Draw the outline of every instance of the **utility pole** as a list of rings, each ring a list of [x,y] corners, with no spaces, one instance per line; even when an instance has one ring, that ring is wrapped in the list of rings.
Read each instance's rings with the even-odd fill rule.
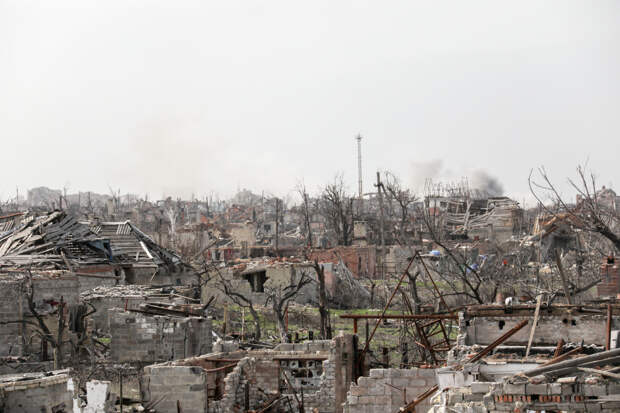
[[[361,200],[363,196],[362,174],[362,164],[361,147],[361,143],[362,137],[359,133],[356,138],[357,142],[358,160],[358,183],[359,199]]]
[[[278,254],[278,250],[279,244],[278,246],[279,232],[279,206],[280,202],[279,198],[276,198],[276,208],[275,235],[275,246],[276,254]]]
[[[383,197],[382,193],[383,185],[380,178],[380,173],[381,172],[377,171],[377,184],[375,185],[377,188],[379,202],[380,212],[380,230],[381,252],[381,263],[380,270],[381,278],[385,281],[385,249],[384,226],[384,212]]]

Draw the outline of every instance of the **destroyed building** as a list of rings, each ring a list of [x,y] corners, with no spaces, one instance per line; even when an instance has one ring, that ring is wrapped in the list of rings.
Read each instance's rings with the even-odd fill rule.
[[[140,230],[128,220],[123,222],[96,222],[91,224],[91,230],[101,238],[108,240],[114,260],[124,273],[126,282],[130,284],[157,284],[161,285],[168,284],[177,285],[197,283],[197,279],[189,266],[183,262],[179,255],[158,245],[154,240]]]
[[[327,341],[314,341],[302,344],[281,344],[270,350],[240,351],[233,345],[225,343],[215,345],[215,353],[145,367],[141,385],[144,401],[162,400],[158,405],[158,413],[176,413],[178,408],[188,411],[216,413],[239,411],[274,411],[279,408],[295,411],[311,411],[340,413],[351,381],[354,377],[356,345],[355,337],[343,335]]]

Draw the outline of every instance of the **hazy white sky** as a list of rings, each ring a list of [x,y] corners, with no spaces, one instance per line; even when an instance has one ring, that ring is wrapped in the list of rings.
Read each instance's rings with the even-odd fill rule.
[[[286,195],[301,178],[314,190],[341,171],[353,190],[357,189],[355,134],[362,132],[365,187],[368,191],[377,168],[393,170],[414,187],[435,169],[436,176],[458,177],[482,169],[499,178],[508,194],[521,199],[526,193],[529,169],[544,164],[559,181],[574,173],[575,164],[588,160],[603,184],[620,184],[620,1],[466,1],[443,2],[335,0],[291,1],[127,1],[50,1],[0,0],[0,198],[5,198],[19,186],[21,190],[40,185],[107,192],[109,187],[153,196],[216,192],[230,196],[239,186]]]

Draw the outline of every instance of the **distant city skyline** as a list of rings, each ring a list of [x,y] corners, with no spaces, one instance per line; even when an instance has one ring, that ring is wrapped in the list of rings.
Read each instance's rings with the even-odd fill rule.
[[[531,201],[526,180],[531,169],[543,165],[571,200],[575,197],[566,183],[578,164],[587,163],[599,178],[599,184],[613,187],[620,183],[617,157],[620,153],[620,3],[613,1],[588,2],[568,1],[498,3],[491,1],[437,3],[396,1],[391,3],[318,1],[307,3],[273,1],[264,3],[196,1],[34,1],[0,0],[0,174],[0,200],[37,186],[108,193],[110,188],[153,198],[216,194],[227,199],[240,188],[291,196],[301,179],[312,193],[343,172],[350,193],[357,193],[357,133],[363,135],[364,192],[372,191],[376,170],[392,170],[412,189],[420,191],[425,179],[448,180],[486,176],[495,180],[513,199]]]

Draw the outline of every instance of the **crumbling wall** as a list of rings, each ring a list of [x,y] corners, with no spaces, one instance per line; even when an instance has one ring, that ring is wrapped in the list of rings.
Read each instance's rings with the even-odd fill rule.
[[[376,246],[350,246],[348,247],[342,246],[324,250],[318,249],[312,250],[310,257],[311,260],[317,260],[320,262],[331,262],[336,265],[342,259],[350,271],[358,278],[373,277],[376,272]]]
[[[620,402],[616,399],[620,391],[620,384],[607,382],[599,379],[591,379],[592,383],[587,383],[574,377],[571,377],[548,383],[534,383],[530,382],[512,383],[508,380],[497,382],[473,382],[470,386],[449,388],[434,399],[434,409],[430,412],[470,412],[491,413],[508,411],[521,413],[533,411],[545,411],[590,412],[605,413],[618,412],[620,408]]]
[[[357,384],[353,384],[349,390],[344,408],[344,413],[373,413],[380,412],[385,413],[394,412],[437,384],[435,376],[435,370],[431,369],[371,369],[369,377],[360,377]],[[416,411],[426,412],[431,405],[428,399],[416,406]],[[406,394],[396,389],[406,389]]]
[[[354,337],[341,335],[332,340],[315,341],[298,344],[281,344],[273,350],[237,351],[230,353],[215,353],[184,360],[180,360],[146,368],[143,380],[143,390],[144,400],[154,400],[170,392],[168,385],[176,386],[176,383],[187,383],[178,393],[173,386],[175,396],[173,401],[164,407],[158,406],[158,411],[176,413],[176,399],[181,400],[182,408],[192,412],[205,410],[192,410],[182,402],[188,393],[193,407],[199,407],[206,403],[208,413],[220,413],[260,408],[271,397],[279,394],[292,396],[292,392],[284,380],[284,371],[297,390],[303,388],[306,411],[317,411],[321,413],[342,412],[342,405],[352,378],[353,367]],[[155,369],[155,367],[166,367],[169,369]],[[313,377],[306,377],[310,371]]]
[[[39,377],[28,380],[12,381],[5,379],[0,384],[0,411],[5,412],[36,413],[58,412],[73,413],[73,384],[68,374],[57,374],[49,377]]]
[[[567,342],[579,343],[583,340],[585,344],[604,344],[606,340],[606,315],[567,313],[563,315],[553,314],[545,314],[545,310],[541,310],[533,341],[533,345],[555,345],[561,338]],[[502,344],[507,345],[524,345],[528,343],[531,327],[532,316],[513,316],[501,317],[478,316],[472,317],[460,318],[460,332],[466,331],[464,345],[471,345],[476,344],[485,345],[489,344],[524,320],[530,321],[530,326],[522,329]],[[620,329],[620,317],[613,317],[612,330]]]
[[[614,261],[613,263],[604,263],[601,267],[601,272],[602,280],[597,286],[597,292],[598,296],[602,296],[611,297],[615,298],[620,292],[620,273],[618,264]]]
[[[107,274],[107,277],[97,277],[90,275],[81,275],[78,277],[79,285],[79,293],[87,291],[100,286],[111,287],[119,284],[120,280],[121,279],[115,278],[112,272],[112,275]]]
[[[245,296],[254,303],[264,303],[268,296],[268,290],[273,289],[284,288],[299,280],[303,272],[313,279],[317,279],[315,270],[308,264],[303,265],[287,264],[277,264],[266,266],[253,272],[249,271],[237,273],[231,268],[223,268],[218,270],[222,277],[228,281],[233,290]],[[222,291],[220,284],[220,279],[217,273],[213,272],[210,276],[208,281],[201,284],[201,295],[203,302],[207,302],[211,297],[215,296],[220,301],[232,302]],[[310,283],[302,288],[292,300],[300,304],[317,303],[318,301],[316,284]],[[258,291],[257,288],[252,286],[251,280],[253,273],[265,271],[265,281],[262,285],[262,291]]]
[[[144,367],[144,373],[142,390],[143,394],[143,400],[149,401],[153,401],[164,395],[166,396],[161,402],[157,404],[157,411],[161,413],[176,413],[179,411],[177,407],[177,400],[182,411],[193,412],[206,412],[208,407],[207,390],[207,374],[204,368],[196,366],[183,366],[156,365]]]
[[[212,346],[211,318],[189,317],[184,318],[144,314],[137,312],[125,311],[121,309],[109,309],[110,332],[112,336],[111,343],[111,360],[117,362],[145,361],[150,362],[163,361],[191,357],[196,355],[210,353]]]
[[[75,269],[75,272],[78,273],[79,293],[90,290],[100,286],[108,287],[124,283],[124,273],[121,269],[111,265],[90,265]]]
[[[53,310],[62,297],[67,306],[76,305],[79,299],[79,291],[77,277],[64,275],[53,278],[47,278],[33,277],[33,283],[34,293],[33,300],[38,311],[43,315]],[[25,277],[15,277],[0,282],[0,321],[15,321],[32,317],[28,305],[27,295],[24,287]],[[28,335],[28,329],[19,323],[4,324],[0,330],[0,356],[15,355],[23,355],[26,350],[23,346],[22,336],[24,332]],[[55,328],[50,323],[49,328]]]
[[[109,309],[116,308],[138,309],[141,303],[145,303],[145,297],[141,296],[128,296],[124,297],[108,296],[99,296],[97,297],[88,298],[87,301],[97,310],[90,317],[93,321],[95,329],[99,330],[104,333],[109,333],[110,330],[109,325]]]
[[[21,282],[13,280],[3,280],[0,284],[0,322],[14,321],[23,318],[21,308],[20,301],[22,296],[21,287]],[[0,331],[0,356],[17,355],[22,355],[22,348],[21,337],[23,328],[21,324],[6,324],[1,326]]]

